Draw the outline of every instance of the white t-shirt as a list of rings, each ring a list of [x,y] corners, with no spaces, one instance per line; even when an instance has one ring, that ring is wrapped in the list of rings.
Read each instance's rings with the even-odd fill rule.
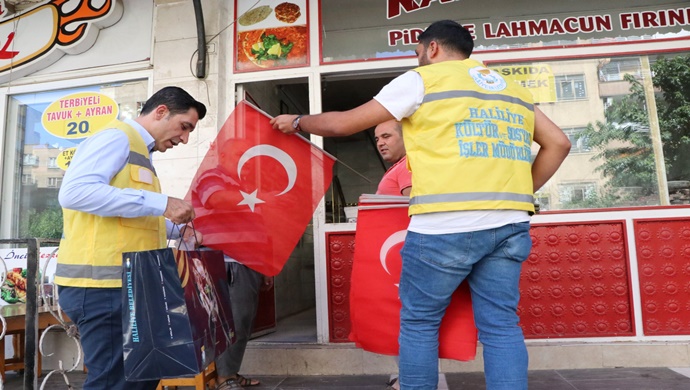
[[[408,229],[413,232],[425,234],[440,234],[461,233],[495,228],[514,223],[530,221],[530,216],[526,211],[518,210],[474,210],[472,211],[458,211],[416,214],[412,216]],[[379,92],[374,98],[399,121],[414,114],[423,101],[425,91],[421,75],[413,71],[408,71],[394,79]]]

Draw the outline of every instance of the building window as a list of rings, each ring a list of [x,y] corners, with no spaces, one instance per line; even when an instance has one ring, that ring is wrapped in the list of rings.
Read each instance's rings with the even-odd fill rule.
[[[629,74],[633,76],[637,79],[642,79],[642,73],[641,64],[639,58],[614,58],[600,66],[599,72],[599,78],[601,82],[623,81],[625,75]]]
[[[31,154],[25,154],[23,157],[23,165],[26,166],[38,166],[39,160],[38,156]]]
[[[62,178],[60,177],[49,177],[47,180],[47,187],[51,188],[55,188],[60,187],[62,180]]]
[[[59,168],[59,166],[57,164],[57,158],[55,157],[50,157],[48,160],[48,168]]]
[[[34,183],[33,179],[31,174],[22,174],[22,184],[25,185],[30,185]]]
[[[563,130],[569,139],[571,144],[570,154],[581,153],[590,152],[591,150],[588,137],[587,137],[582,134],[586,129],[585,127],[575,127],[571,128],[564,128]]]
[[[559,186],[560,204],[575,203],[583,202],[596,196],[596,183],[590,182],[582,182],[578,183],[574,183],[562,184]]]
[[[587,98],[584,74],[572,75],[556,76],[555,80],[557,97],[558,101],[566,101],[583,99]]]

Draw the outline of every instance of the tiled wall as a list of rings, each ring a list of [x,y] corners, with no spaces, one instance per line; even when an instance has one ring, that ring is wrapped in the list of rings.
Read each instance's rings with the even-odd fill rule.
[[[643,330],[646,335],[690,335],[690,219],[668,219],[666,220],[638,220],[634,222],[640,285],[641,302],[643,321]]]

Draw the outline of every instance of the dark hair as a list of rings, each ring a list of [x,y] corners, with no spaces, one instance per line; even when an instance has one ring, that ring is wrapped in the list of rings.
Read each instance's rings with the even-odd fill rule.
[[[432,41],[436,41],[440,46],[444,46],[446,49],[461,53],[467,57],[471,56],[474,46],[474,42],[469,31],[457,22],[450,20],[441,20],[433,23],[423,32],[418,36],[418,40],[426,47]]]
[[[141,115],[145,115],[151,112],[160,105],[165,105],[168,109],[171,115],[186,113],[190,108],[194,108],[198,114],[199,120],[203,119],[206,114],[207,110],[204,104],[194,99],[191,95],[181,88],[173,86],[169,86],[163,88],[152,95],[145,103],[141,111]]]

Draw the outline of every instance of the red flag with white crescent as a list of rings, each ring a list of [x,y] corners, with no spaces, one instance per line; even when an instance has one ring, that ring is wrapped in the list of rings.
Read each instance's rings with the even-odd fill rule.
[[[408,205],[380,205],[363,207],[361,203],[358,213],[350,295],[351,340],[359,347],[370,352],[391,355],[398,355],[399,347],[398,342],[401,304],[398,295],[398,288],[402,264],[400,252],[402,248],[409,224]],[[439,338],[439,357],[463,361],[473,360],[476,354],[477,336],[472,309],[470,293],[467,283],[463,282],[453,296],[441,323]]]
[[[203,160],[191,185],[186,199],[191,201],[196,214],[193,226],[204,235],[204,245],[220,250],[249,267],[267,276],[273,276],[279,273],[305,231],[319,202],[323,197],[331,182],[334,158],[299,135],[287,135],[273,129],[269,122],[271,118],[243,100],[235,108],[221,129]]]

